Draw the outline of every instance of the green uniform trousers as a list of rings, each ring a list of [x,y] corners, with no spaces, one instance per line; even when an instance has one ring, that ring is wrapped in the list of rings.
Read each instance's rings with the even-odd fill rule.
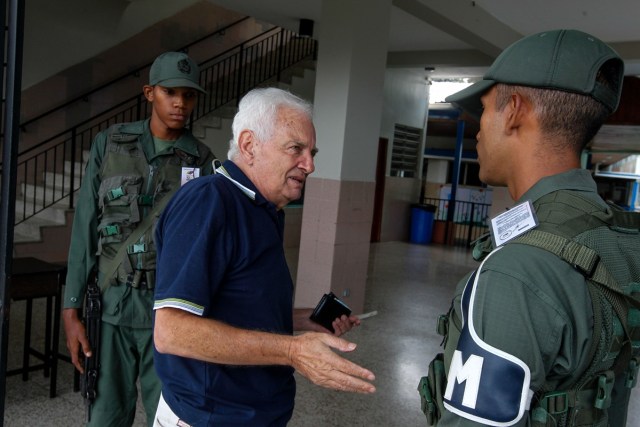
[[[101,321],[101,334],[100,367],[97,385],[97,397],[91,409],[91,420],[88,426],[93,427],[130,427],[133,423],[135,415],[138,391],[135,385],[138,379],[140,386],[144,408],[146,413],[148,426],[152,426],[161,391],[161,384],[155,372],[153,361],[153,349],[152,328],[135,328],[116,326]]]

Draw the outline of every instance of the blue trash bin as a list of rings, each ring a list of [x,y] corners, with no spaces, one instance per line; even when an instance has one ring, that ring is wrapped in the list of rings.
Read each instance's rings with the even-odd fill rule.
[[[413,243],[426,244],[431,243],[432,237],[434,218],[436,206],[427,204],[414,204],[411,208],[411,224],[410,241]]]

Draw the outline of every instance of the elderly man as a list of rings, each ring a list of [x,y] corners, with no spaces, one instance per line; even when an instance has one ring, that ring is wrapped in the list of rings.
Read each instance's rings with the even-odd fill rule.
[[[356,345],[335,336],[309,320],[310,310],[293,310],[293,285],[282,247],[284,214],[281,208],[301,197],[306,177],[314,171],[314,156],[317,151],[310,104],[284,91],[270,88],[252,90],[241,101],[233,123],[233,138],[227,160],[214,175],[190,182],[172,200],[161,217],[156,232],[158,251],[158,284],[156,289],[154,339],[156,348],[155,363],[163,388],[155,425],[236,426],[285,426],[292,415],[295,391],[294,369],[315,383],[333,389],[364,393],[374,393],[371,372],[337,355],[330,348],[345,352],[353,351]],[[343,317],[333,322],[336,336],[360,322],[355,316]],[[294,330],[318,331],[292,336]]]

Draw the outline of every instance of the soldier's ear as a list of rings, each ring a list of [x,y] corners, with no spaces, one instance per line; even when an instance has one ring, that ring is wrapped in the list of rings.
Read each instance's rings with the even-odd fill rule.
[[[153,102],[154,98],[154,86],[148,85],[144,85],[143,88],[143,93],[148,102]]]
[[[532,111],[532,106],[529,100],[518,93],[513,93],[510,98],[509,102],[504,109],[506,115],[505,128],[509,134],[518,129],[525,123],[526,123],[530,120]]]

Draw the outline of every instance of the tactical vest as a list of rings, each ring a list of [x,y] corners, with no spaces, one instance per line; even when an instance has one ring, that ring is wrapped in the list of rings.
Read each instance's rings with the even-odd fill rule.
[[[556,426],[598,426],[625,427],[630,391],[636,385],[640,355],[640,214],[622,211],[612,205],[604,211],[602,205],[571,192],[556,191],[541,198],[534,203],[539,222],[539,226],[506,244],[526,244],[544,249],[563,259],[584,276],[591,296],[594,324],[589,356],[590,364],[577,380],[571,384],[562,384],[557,390],[546,384],[534,394],[529,413],[530,425],[537,427]],[[421,379],[418,389],[429,425],[436,425],[444,409],[443,397],[447,382],[446,371],[450,364],[456,345],[447,345],[445,354],[439,354],[429,365],[429,376]],[[437,331],[453,344],[458,342],[462,324],[451,307],[447,315],[441,316]],[[479,260],[492,251],[491,243],[488,238],[474,248],[474,257]]]
[[[99,271],[104,275],[115,270],[108,281],[101,281],[109,285],[125,284],[132,287],[145,286],[150,289],[155,285],[156,250],[153,238],[155,223],[161,212],[158,205],[163,205],[162,200],[171,196],[180,187],[183,167],[202,168],[201,173],[210,172],[210,163],[213,156],[204,144],[198,143],[199,158],[174,148],[174,154],[158,156],[152,162],[147,159],[140,140],[142,135],[123,132],[124,125],[116,125],[108,130],[106,148],[101,171],[101,181],[98,193],[99,218],[98,233],[99,237],[97,254]],[[142,223],[145,228],[134,241],[128,242],[130,236]],[[150,220],[144,220],[148,215],[154,215]],[[126,248],[122,248],[123,243],[128,243]]]

